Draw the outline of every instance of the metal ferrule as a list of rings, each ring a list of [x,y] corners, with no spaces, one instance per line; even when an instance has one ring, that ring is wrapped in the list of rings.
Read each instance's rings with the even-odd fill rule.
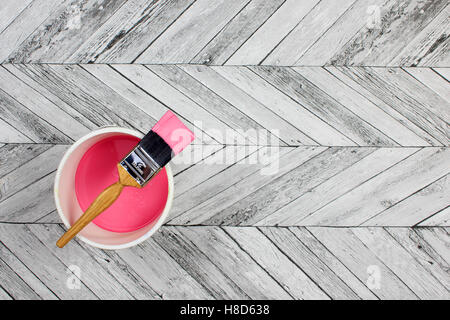
[[[151,180],[152,177],[161,169],[154,159],[152,158],[138,145],[135,149],[130,152],[120,163],[121,165],[136,181],[142,187]]]

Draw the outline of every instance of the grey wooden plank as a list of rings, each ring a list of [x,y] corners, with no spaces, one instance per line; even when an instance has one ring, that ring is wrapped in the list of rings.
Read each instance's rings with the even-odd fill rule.
[[[264,65],[280,65],[289,66],[294,65],[299,58],[318,40],[325,31],[333,25],[336,21],[356,0],[343,0],[339,1],[327,0],[322,0],[316,5],[277,46],[261,63]]]
[[[146,281],[140,276],[136,272],[131,266],[120,257],[117,251],[111,250],[103,250],[95,248],[79,240],[75,240],[90,256],[91,260],[95,261],[115,279],[124,288],[136,299],[145,300],[153,299],[158,300],[162,297],[156,293]],[[60,230],[64,232],[64,228],[60,224]]]
[[[63,263],[37,238],[33,234],[26,225],[10,224],[0,224],[0,241],[20,259],[35,275],[61,299],[96,299],[97,297],[86,286],[83,282],[82,275],[79,284],[79,289],[71,289],[67,284],[71,277],[76,276],[68,268],[68,266]]]
[[[450,226],[450,206],[447,206],[446,208],[434,214],[418,224],[418,226],[446,226],[446,227]]]
[[[62,63],[68,57],[95,31],[124,4],[125,0],[112,1],[114,0],[105,0],[101,2],[94,0],[80,1],[82,0],[71,1],[70,5],[62,6],[42,24],[18,47],[9,55],[8,61],[15,63],[40,62],[58,62]]]
[[[242,10],[249,0],[238,0],[230,2],[217,1],[213,2],[206,0],[198,0],[187,10],[158,38],[140,55],[136,61],[138,63],[178,63],[189,62],[233,17]]]
[[[277,177],[268,183],[263,185],[259,185],[257,190],[250,193],[217,213],[205,222],[208,224],[239,225],[253,225],[300,196],[331,177],[337,174],[357,161],[373,152],[373,148],[329,148],[327,150]],[[295,210],[289,213],[295,215]]]
[[[320,0],[308,0],[304,1],[288,0],[247,40],[225,63],[232,65],[258,65],[289,33],[317,4]]]
[[[360,30],[367,27],[369,17],[368,12],[369,8],[377,7],[381,8],[385,0],[357,0],[328,28],[300,57],[295,63],[295,65],[304,66],[321,66],[326,65],[335,54]]]
[[[0,33],[0,43],[3,43],[0,47],[0,62],[5,62],[9,55],[27,39],[48,17],[53,15],[58,10],[63,7],[68,6],[71,0],[33,0],[15,19],[4,31]]]
[[[17,16],[29,5],[32,0],[18,0],[14,1],[3,1],[0,12],[0,33],[4,31]]]
[[[385,229],[413,258],[429,273],[441,283],[446,288],[450,288],[450,280],[448,266],[446,267],[438,263],[433,257],[433,255],[427,247],[422,247],[423,240],[421,241],[420,237],[410,228],[394,228],[390,227]],[[443,296],[438,299],[444,298]]]
[[[408,43],[398,55],[387,64],[390,65],[414,66],[418,65],[441,65],[445,60],[441,59],[447,55],[445,47],[446,40],[448,37],[447,32],[450,21],[450,6],[447,5],[429,24],[418,33],[412,41]]]
[[[450,81],[450,68],[433,68],[431,69],[438,73],[441,77],[448,81]]]
[[[341,81],[334,75],[323,68],[315,67],[295,67],[294,70],[323,91],[329,95],[359,117],[374,127],[394,141],[403,146],[425,146],[429,144],[422,139],[412,131],[383,110],[362,93]]]
[[[85,127],[90,129],[94,129],[98,127],[89,117],[88,113],[84,114],[80,112],[65,101],[65,98],[61,99],[59,90],[57,90],[51,85],[47,85],[51,78],[48,78],[40,72],[32,69],[29,65],[4,64],[3,67],[20,79],[33,89],[38,92],[62,110],[80,123]],[[67,99],[70,103],[73,100]]]
[[[349,225],[353,226],[364,222],[378,213],[389,207],[448,173],[448,167],[445,159],[448,159],[448,150],[443,148],[424,148],[416,153],[387,170],[340,197],[318,210],[303,221],[304,225],[337,225],[342,226]]]
[[[408,2],[388,1],[380,8],[380,16],[379,23],[370,28],[363,28],[331,59],[330,64],[335,65],[356,65],[379,66],[386,65],[403,50],[406,44],[410,43],[437,15],[447,4],[446,0],[428,1],[413,0]]]
[[[76,265],[80,270],[80,277],[84,284],[100,299],[126,300],[134,297],[121,285],[120,280],[113,276],[106,270],[81,247],[76,241],[72,241],[66,245],[63,251],[55,245],[58,240],[64,231],[59,225],[31,224],[27,226],[34,236],[40,240],[44,246],[66,266]]]
[[[217,266],[209,259],[209,254],[199,249],[192,240],[187,237],[174,227],[167,226],[154,235],[155,241],[184,269],[195,279],[216,299],[249,299],[249,296],[235,283]]]
[[[247,39],[251,37],[258,29],[262,25],[275,13],[280,6],[284,4],[285,0],[266,1],[264,0],[252,0],[204,47],[189,63],[193,63],[217,65],[221,65],[227,61],[229,57],[245,43]]]
[[[258,228],[262,232],[287,256],[301,269],[311,278],[312,278],[321,289],[329,295],[331,299],[359,299],[358,295],[354,292],[324,263],[288,229],[285,228],[269,227]]]
[[[261,174],[260,170],[256,170],[246,177],[205,201],[200,205],[193,208],[184,213],[180,220],[183,221],[190,221],[190,224],[203,224],[220,212],[224,210],[263,186],[274,180],[324,151],[324,147],[297,147],[296,149],[280,157],[279,162],[279,169],[275,174],[267,175]]]
[[[327,123],[358,145],[376,145],[389,146],[396,145],[395,142],[375,128],[368,122],[363,120],[356,115],[313,84],[307,79],[290,68],[268,67],[251,67],[250,69],[259,75],[278,89],[289,96],[298,103],[322,120]]]
[[[256,171],[261,169],[263,165],[259,163],[250,163],[251,156],[258,152],[262,158],[265,154],[269,154],[273,151],[269,150],[272,147],[265,147],[253,153],[249,153],[248,157],[229,166],[200,184],[189,189],[189,192],[186,192],[174,198],[174,205],[170,213],[168,224],[185,224],[190,222],[191,215],[183,216],[183,213],[196,207],[202,204],[209,199],[219,194],[228,188],[237,183]],[[282,148],[279,155],[281,156],[287,152],[291,151],[294,148]],[[193,217],[195,217],[195,209],[191,211]]]
[[[225,274],[247,294],[250,299],[293,299],[275,280],[229,237],[223,230],[217,227],[196,228],[176,227],[177,231],[196,245],[199,250],[206,252],[209,259]]]
[[[274,213],[259,221],[256,225],[276,225],[285,226],[302,225],[303,220],[324,206],[380,173],[419,150],[412,148],[381,148],[361,159],[339,173],[331,177],[316,187],[310,189],[291,202],[277,210]]]
[[[212,299],[212,295],[189,274],[166,252],[155,242],[154,238],[152,238],[132,248],[116,251],[117,255],[143,279],[144,279],[161,298],[170,300],[175,299]]]
[[[0,149],[0,177],[2,177],[33,159],[53,146],[49,144],[8,144]]]
[[[354,77],[347,75],[339,69],[334,67],[326,67],[327,72],[328,71],[345,84],[361,94],[386,113],[410,130],[422,140],[418,144],[413,145],[423,145],[424,141],[428,145],[443,145],[438,141],[433,136],[400,112],[391,106],[391,101],[385,101],[370,89],[370,84],[362,81],[356,77]],[[347,72],[351,72],[354,68],[352,69],[348,69]]]
[[[381,299],[418,299],[418,297],[396,276],[394,272],[390,269],[368,248],[354,235],[351,228],[336,228],[308,227],[307,229],[353,273]],[[376,274],[372,273],[372,270],[376,270]]]
[[[448,195],[450,191],[450,179],[448,174],[437,180],[410,196],[404,199],[372,218],[361,224],[364,226],[413,226],[417,224],[441,210],[449,205]]]
[[[13,300],[13,299],[0,285],[0,300]]]
[[[41,118],[46,120],[48,123],[74,140],[75,140],[88,133],[89,129],[61,109],[43,96],[42,94],[32,89],[23,82],[3,68],[0,68],[0,80],[2,83],[2,89],[17,101],[26,107],[35,114]]]
[[[170,165],[174,176],[176,176],[184,171],[197,164],[204,159],[209,157],[224,147],[223,145],[210,145],[194,144],[190,144],[176,157],[171,160]]]
[[[194,3],[194,0],[181,1],[175,0],[159,1],[157,2],[153,1],[128,1],[104,24],[70,57],[65,62],[77,62],[81,61],[84,63],[90,62],[105,63],[129,63],[133,62],[157,39]]]
[[[37,277],[23,262],[19,260],[13,252],[11,252],[0,240],[0,250],[1,258],[20,278],[24,282],[42,299],[49,300],[55,300],[59,298]]]
[[[450,264],[450,251],[449,249],[450,245],[450,241],[448,235],[448,228],[418,228],[414,230],[433,248],[433,250],[444,260],[443,264],[445,263],[446,267],[448,268]]]
[[[395,86],[394,73],[389,77],[383,77],[373,68],[338,68],[349,77],[361,83],[372,93],[391,107],[403,115],[423,130],[428,133],[441,143],[447,146],[449,141],[448,132],[448,125],[427,108],[420,106],[418,102],[406,93]],[[379,72],[382,70],[378,68]]]
[[[55,171],[61,158],[68,148],[68,146],[62,145],[55,145],[19,167],[0,178],[0,203],[1,203],[19,191],[25,188],[39,179]]]
[[[243,67],[213,67],[214,70],[243,90],[248,94],[289,122],[304,133],[310,140],[301,143],[311,144],[311,140],[318,143],[326,146],[335,145],[355,145],[355,143],[340,133],[335,129],[287,96],[247,68]]]
[[[238,109],[263,127],[269,130],[277,129],[277,132],[272,131],[272,134],[279,138],[281,144],[298,145],[302,142],[314,143],[311,139],[307,137],[300,131],[274,112],[247,94],[242,90],[221,76],[211,68],[204,66],[181,65],[180,68],[192,76]]]
[[[35,142],[42,143],[70,143],[72,140],[32,112],[0,88],[0,117],[6,122]]]
[[[262,232],[255,228],[231,227],[225,227],[224,229],[240,246],[246,252],[262,267],[276,279],[280,285],[296,299],[322,299],[326,300],[331,298],[325,292],[321,290],[317,284],[295,264],[268,239]]]
[[[345,284],[353,290],[361,299],[368,300],[375,300],[379,298],[367,287],[363,281],[362,281],[354,274],[330,251],[304,227],[292,227],[288,229],[311,251],[315,254],[320,261],[321,261],[339,277],[343,280]]]
[[[402,68],[412,76],[423,84],[431,89],[447,101],[450,101],[450,93],[448,89],[449,87],[448,81],[447,81],[441,76],[430,68]]]
[[[190,123],[197,121],[201,122],[201,128],[208,136],[205,137],[196,137],[202,141],[209,141],[207,137],[210,136],[220,143],[225,143],[224,133],[227,127],[226,125],[200,106],[171,86],[151,71],[143,66],[131,65],[115,65],[112,67],[130,79],[155,98],[162,101],[183,118],[189,120]],[[197,130],[190,126],[195,134]]]
[[[397,242],[383,229],[379,228],[353,228],[353,233],[389,268],[421,299],[444,299],[446,300],[450,298],[450,294],[446,288],[435,278],[428,272]]]
[[[57,209],[53,210],[49,213],[37,218],[33,223],[40,223],[49,224],[62,223],[62,221],[58,214]]]
[[[229,131],[233,130],[237,137],[234,140],[232,134],[226,136],[226,142],[230,144],[235,140],[239,143],[254,144],[258,144],[258,130],[265,130],[259,124],[210,90],[203,85],[188,74],[175,66],[157,65],[147,66],[150,70],[162,78],[173,87],[181,92],[213,115],[222,122],[226,124]],[[239,132],[245,130],[245,133]]]
[[[415,101],[414,102],[422,108],[428,110],[442,120],[447,123],[450,121],[450,102],[437,94],[400,68],[370,68],[370,70],[378,75],[394,89],[400,90],[404,92]],[[436,123],[436,127],[440,128],[442,132],[449,134],[449,128],[439,123],[438,119],[433,119],[433,123]]]
[[[53,196],[53,185],[55,177],[55,172],[52,173],[33,183],[0,203],[0,221],[5,222],[33,222],[53,211],[55,207]]]
[[[20,300],[36,300],[40,299],[40,298],[9,266],[0,258],[0,279],[2,287],[6,289],[7,288],[8,293],[13,299]]]
[[[0,140],[1,141],[5,143],[32,143],[33,141],[29,138],[16,129],[8,123],[4,121],[0,118],[0,133],[1,131]]]
[[[17,65],[16,63],[15,67],[32,78],[46,89],[51,92],[69,106],[77,111],[97,126],[114,125],[129,127],[128,123],[117,115],[112,108],[120,103],[122,107],[130,104],[123,99],[117,96],[112,89],[108,88],[97,79],[78,66],[74,65],[54,65],[38,64]]]

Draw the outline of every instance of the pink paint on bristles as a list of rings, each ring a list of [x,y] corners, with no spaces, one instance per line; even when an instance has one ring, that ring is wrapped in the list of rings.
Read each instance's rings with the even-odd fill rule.
[[[160,136],[171,148],[175,156],[179,153],[188,145],[193,141],[195,137],[193,132],[186,127],[178,118],[173,112],[169,110],[163,116],[154,126],[152,130]]]

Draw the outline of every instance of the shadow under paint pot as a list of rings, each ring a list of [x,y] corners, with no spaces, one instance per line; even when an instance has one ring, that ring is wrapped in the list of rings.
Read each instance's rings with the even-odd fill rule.
[[[116,127],[108,127],[94,131],[78,140],[65,154],[58,168],[55,180],[54,194],[57,210],[66,227],[70,227],[82,214],[101,191],[118,180],[117,163],[133,148],[144,135],[134,130]],[[173,178],[170,166],[166,165],[143,189],[125,188],[119,198],[115,203],[81,231],[78,238],[91,245],[105,249],[119,249],[133,246],[149,238],[162,224],[168,215],[173,199]]]

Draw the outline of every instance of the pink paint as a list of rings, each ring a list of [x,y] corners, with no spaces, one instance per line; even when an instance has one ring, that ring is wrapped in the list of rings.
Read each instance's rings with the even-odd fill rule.
[[[130,187],[125,187],[116,202],[92,221],[98,226],[106,230],[117,232],[129,232],[137,230],[156,220],[163,212],[168,196],[168,180],[165,167],[142,189]],[[135,147],[140,140],[136,137],[121,135],[107,138],[96,143],[84,154],[77,168],[75,178],[75,189],[78,202],[84,212],[100,193],[108,186],[118,181],[117,165],[121,159]],[[159,129],[158,134],[168,135],[165,127]]]
[[[176,116],[173,112],[167,111],[160,120],[156,123],[152,129],[155,132],[170,146],[174,153],[175,156],[184,149],[188,145],[194,140],[194,136],[193,132],[188,129]]]

